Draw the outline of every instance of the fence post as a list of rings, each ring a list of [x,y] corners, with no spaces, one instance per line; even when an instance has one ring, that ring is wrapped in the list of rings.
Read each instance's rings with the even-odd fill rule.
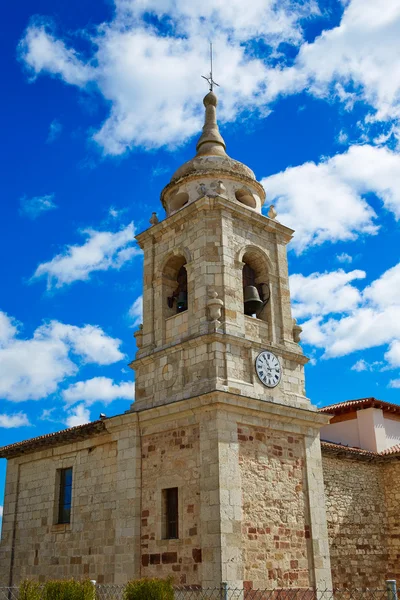
[[[222,582],[221,585],[221,600],[228,600],[228,586],[227,582]]]
[[[396,580],[386,580],[386,582],[387,600],[398,600],[397,595],[397,591]]]

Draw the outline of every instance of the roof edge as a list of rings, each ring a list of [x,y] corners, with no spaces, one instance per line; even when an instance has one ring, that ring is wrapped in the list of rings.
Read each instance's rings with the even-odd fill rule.
[[[105,419],[100,419],[86,424],[73,427],[27,440],[8,445],[0,448],[0,458],[12,458],[33,452],[45,448],[53,447],[69,443],[74,441],[83,440],[95,435],[100,434],[107,430],[105,424]]]

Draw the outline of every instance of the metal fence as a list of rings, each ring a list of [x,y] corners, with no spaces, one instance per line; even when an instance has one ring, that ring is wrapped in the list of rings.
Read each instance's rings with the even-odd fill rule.
[[[232,588],[225,584],[218,588],[202,588],[198,586],[174,586],[175,600],[397,600],[396,581],[387,581],[385,589],[342,589],[320,590],[299,588],[263,589]],[[110,584],[94,584],[95,591],[94,600],[123,600],[124,585]],[[19,600],[19,587],[0,587],[0,600]]]

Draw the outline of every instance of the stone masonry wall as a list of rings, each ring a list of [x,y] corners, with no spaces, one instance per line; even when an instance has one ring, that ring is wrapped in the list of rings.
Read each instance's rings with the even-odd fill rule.
[[[10,477],[10,494],[13,486],[18,485],[17,524],[15,534],[14,585],[25,578],[32,578],[42,581],[52,578],[64,578],[68,577],[96,579],[100,583],[110,583],[114,581],[115,559],[116,477],[116,464],[117,456],[116,443],[95,441],[78,451],[77,444],[62,446],[54,450],[40,452],[30,456],[28,461],[12,466],[15,477]],[[65,525],[57,525],[56,469],[73,467],[72,523]],[[12,536],[13,515],[6,514],[5,519],[6,527],[4,543]],[[6,585],[9,580],[9,562],[3,561],[1,577]],[[7,504],[7,510],[14,509],[15,504]]]
[[[385,490],[387,518],[388,571],[385,578],[400,580],[400,463],[396,460],[386,463],[383,474],[385,485]]]
[[[386,539],[387,524],[385,503],[384,472],[387,464],[323,455],[323,466],[330,551],[333,583],[334,587],[365,588],[383,588],[387,574],[388,554]]]
[[[238,436],[240,443],[240,460],[243,496],[243,515],[242,536],[244,569],[247,585],[256,588],[295,587],[307,587],[311,584],[309,576],[310,530],[307,506],[304,489],[304,442],[300,436],[270,430],[260,427],[252,427],[240,425],[238,429]]]
[[[163,577],[172,575],[177,584],[198,584],[200,580],[199,568],[202,560],[200,529],[200,450],[198,426],[187,426],[180,428],[143,436],[142,449],[142,517],[141,526],[142,576],[151,577]],[[163,520],[162,489],[178,486],[179,526],[179,539],[174,540],[163,539],[162,524]]]

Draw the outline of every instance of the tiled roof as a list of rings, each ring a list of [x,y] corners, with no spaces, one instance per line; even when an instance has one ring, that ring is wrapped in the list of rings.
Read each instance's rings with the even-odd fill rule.
[[[90,436],[101,433],[106,430],[105,423],[102,419],[90,423],[55,432],[5,446],[0,448],[0,458],[8,458],[49,447],[56,446],[88,438]]]
[[[381,408],[385,412],[400,413],[400,405],[386,402],[377,399],[373,397],[365,398],[347,401],[323,407],[319,409],[319,412],[331,414],[338,414],[360,409],[373,407],[376,408]]]
[[[373,458],[379,457],[380,454],[359,448],[347,446],[333,442],[321,441],[321,450],[328,453],[341,454],[354,455],[358,457]]]
[[[400,445],[396,445],[379,453],[370,451],[355,447],[347,446],[342,444],[331,442],[321,440],[321,448],[322,452],[331,453],[338,455],[354,456],[355,458],[376,459],[383,459],[387,457],[393,457],[400,454]]]

